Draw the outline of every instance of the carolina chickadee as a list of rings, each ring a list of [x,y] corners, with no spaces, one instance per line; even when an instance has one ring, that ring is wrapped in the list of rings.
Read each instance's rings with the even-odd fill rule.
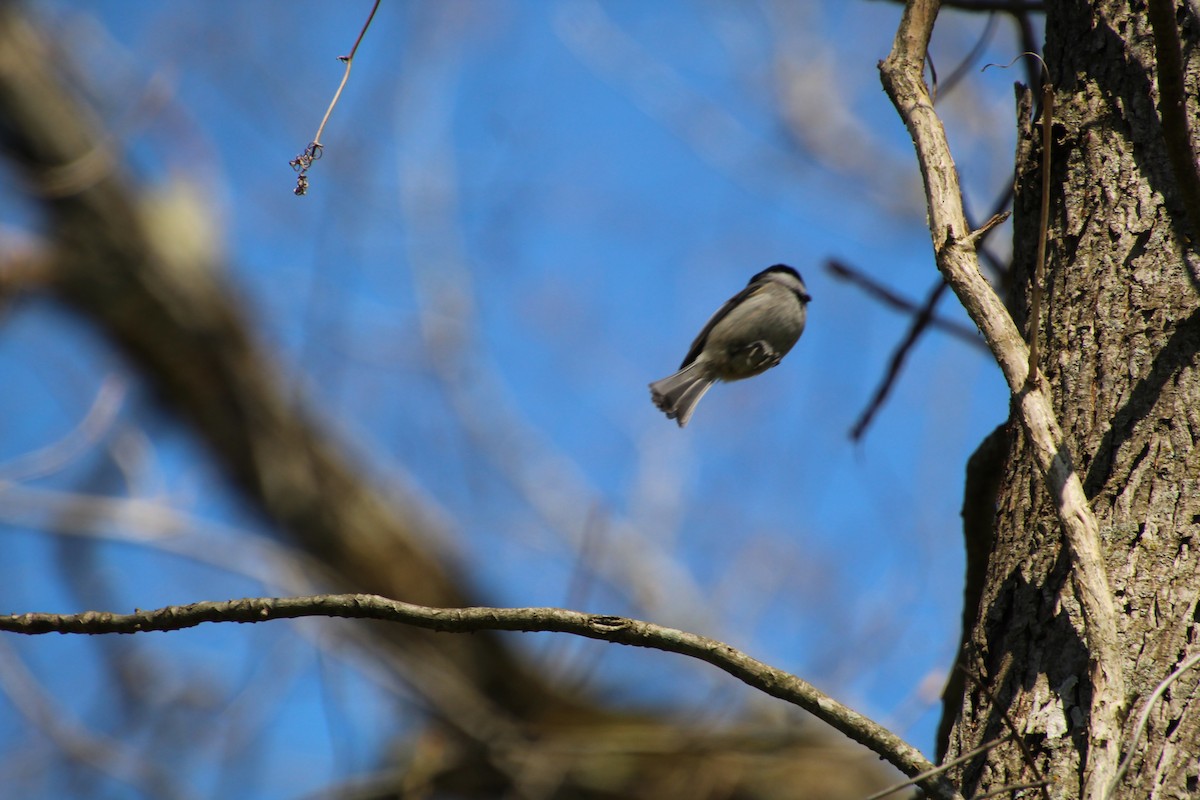
[[[811,298],[799,273],[789,265],[777,264],[755,275],[744,289],[725,303],[708,321],[691,346],[677,373],[649,385],[655,405],[682,428],[688,423],[695,406],[715,381],[736,381],[757,375],[778,364],[798,340],[805,327],[807,304]]]

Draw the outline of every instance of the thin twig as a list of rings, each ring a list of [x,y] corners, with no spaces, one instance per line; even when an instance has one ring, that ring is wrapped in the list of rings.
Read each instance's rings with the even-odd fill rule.
[[[910,303],[905,308],[914,313],[914,317],[905,336],[894,350],[886,372],[870,401],[851,430],[851,438],[855,441],[860,440],[890,394],[908,357],[925,330],[930,327],[955,326],[952,331],[961,338],[988,351],[988,346],[981,338],[977,329],[944,322],[933,314],[946,289],[945,280],[939,276],[938,282],[931,288],[926,300],[920,307]],[[996,226],[1007,220],[1011,213],[1005,210],[1012,198],[1012,186],[1011,182],[996,200],[992,217],[969,236],[968,240],[978,251]],[[879,286],[872,293],[889,303],[899,302],[908,303]],[[836,268],[849,269],[831,260],[829,269],[836,274]],[[868,289],[868,282],[865,277],[854,281]]]
[[[851,440],[860,440],[891,392],[907,359],[920,337],[928,327],[933,327],[936,319],[934,312],[947,287],[945,280],[939,279],[921,306],[915,309],[916,313],[907,333],[894,350],[884,377],[870,401],[851,430]],[[977,248],[996,226],[1008,218],[1009,212],[997,212],[985,224],[967,238]],[[976,330],[964,329],[969,332],[970,339],[976,346],[987,347]]]
[[[125,634],[186,629],[207,622],[250,623],[315,616],[385,620],[441,632],[514,631],[561,632],[619,644],[657,649],[699,659],[770,695],[800,707],[877,753],[907,775],[916,776],[936,768],[917,750],[889,730],[822,693],[802,679],[757,660],[727,644],[698,635],[624,617],[592,614],[556,608],[439,608],[409,604],[374,595],[346,594],[285,598],[257,598],[199,603],[124,614],[93,612],[70,614],[27,613],[0,617],[0,630],[24,634]],[[961,796],[940,776],[920,779],[920,786],[936,799],[961,800]]]
[[[1072,563],[1072,580],[1083,614],[1083,630],[1089,654],[1092,697],[1083,796],[1089,800],[1100,799],[1118,765],[1121,725],[1126,707],[1124,671],[1117,632],[1116,615],[1103,556],[1098,526],[1063,438],[1045,381],[1040,375],[1030,382],[1028,348],[1004,305],[980,272],[977,251],[964,241],[971,235],[963,208],[961,187],[944,129],[935,112],[922,76],[927,48],[939,5],[935,0],[910,0],[905,8],[892,51],[880,66],[883,85],[911,134],[927,193],[929,220],[938,267],[988,342],[1014,396],[1014,408],[1023,426],[1057,512]]]
[[[1145,702],[1133,735],[1128,746],[1127,752],[1105,794],[1105,800],[1112,797],[1130,766],[1136,754],[1138,745],[1148,725],[1150,713],[1154,705],[1162,696],[1170,686],[1186,672],[1200,663],[1200,652],[1189,658],[1178,668],[1159,684],[1154,691]]]
[[[833,277],[847,282],[861,289],[869,296],[879,301],[884,305],[910,315],[916,315],[921,311],[921,306],[896,292],[867,274],[837,259],[828,259],[825,265],[827,272]],[[935,314],[929,321],[929,326],[973,347],[987,351],[987,347],[980,336],[977,329]]]
[[[379,7],[381,0],[376,0],[348,55],[338,57],[346,66],[340,83],[320,123],[313,139],[301,154],[288,163],[298,174],[294,195],[302,196],[307,193],[308,185],[307,172],[313,162],[322,156],[324,147],[320,140],[324,129],[333,111],[348,80],[356,52]]]
[[[944,772],[980,754],[988,751],[1014,738],[1015,734],[1011,733],[1007,736],[992,740],[970,751],[942,764],[934,769],[900,783],[895,784],[888,788],[862,799],[864,800],[880,800],[888,795],[907,787],[922,779]]]
[[[1014,22],[1018,28],[1021,49],[1023,53],[1038,54],[1040,63],[1044,64],[1039,49],[1042,42],[1038,37],[1035,27],[1028,11],[1013,11],[1012,15]],[[1038,79],[1046,74],[1045,70],[1036,68],[1026,59],[1026,85],[1031,87],[1037,85]]]
[[[948,287],[944,281],[938,281],[929,294],[914,319],[906,335],[893,352],[883,380],[877,388],[869,403],[852,428],[850,434],[852,440],[859,441],[863,436],[890,393],[909,354],[933,317],[934,309]]]
[[[996,226],[1006,221],[1011,215],[1011,211],[1002,211],[994,214],[981,226],[970,233],[965,241],[977,249]]]
[[[1033,51],[1027,51],[1019,54],[1006,65],[987,64],[983,70],[996,65],[1006,69],[1019,59],[1026,56],[1033,58],[1040,64],[1042,73],[1042,121],[1041,200],[1038,231],[1038,242],[1031,284],[1031,298],[1028,328],[1029,332],[1027,380],[1031,385],[1036,383],[1038,374],[1038,340],[1044,287],[1045,263],[1049,218],[1051,154],[1054,97],[1047,66],[1041,55]]]

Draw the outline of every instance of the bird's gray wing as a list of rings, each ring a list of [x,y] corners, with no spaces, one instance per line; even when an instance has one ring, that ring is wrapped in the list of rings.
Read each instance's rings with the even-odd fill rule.
[[[749,285],[727,301],[707,322],[692,344],[687,354],[680,365],[680,369],[686,368],[699,356],[713,328],[737,306],[754,293],[763,287],[763,283]]]

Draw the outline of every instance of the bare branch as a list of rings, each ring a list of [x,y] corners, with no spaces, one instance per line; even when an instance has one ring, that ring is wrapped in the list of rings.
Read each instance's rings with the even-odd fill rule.
[[[887,372],[868,405],[864,410],[852,428],[850,435],[852,440],[858,441],[862,438],[870,424],[890,393],[909,354],[922,334],[929,325],[933,317],[935,307],[944,293],[947,285],[944,281],[939,281],[932,289],[916,315],[905,337],[895,349],[889,362]]]
[[[884,377],[869,403],[852,428],[850,434],[852,440],[859,441],[890,394],[908,357],[927,328],[940,327],[984,350],[989,349],[976,330],[939,319],[935,314],[935,309],[948,286],[940,277],[919,308],[866,278],[850,275],[846,267],[832,261],[826,265],[832,274],[840,273],[865,287],[869,292],[890,304],[902,303],[913,312],[913,319],[905,336],[894,350]],[[996,226],[1007,220],[1010,212],[999,210],[980,227],[970,234],[967,241],[978,250]],[[1012,194],[1005,191],[998,204],[1000,209],[1007,204]]]
[[[945,133],[922,78],[927,47],[940,4],[935,0],[910,0],[905,9],[890,55],[879,65],[883,84],[911,134],[926,187],[930,224],[938,267],[980,329],[998,361],[1016,401],[1014,405],[1026,431],[1061,522],[1073,565],[1072,578],[1084,614],[1085,634],[1091,658],[1092,703],[1084,781],[1086,798],[1099,798],[1118,768],[1121,724],[1126,708],[1125,683],[1117,635],[1116,614],[1104,564],[1098,527],[1058,425],[1045,379],[1037,375],[1027,385],[1029,356],[1026,345],[999,297],[980,273],[976,249],[967,241],[971,232],[965,216],[958,176]]]
[[[824,694],[800,678],[759,661],[724,643],[691,633],[625,617],[591,614],[556,608],[438,608],[405,603],[375,595],[343,594],[285,598],[261,598],[193,603],[125,614],[87,612],[76,615],[32,613],[0,616],[0,630],[24,634],[125,634],[186,629],[207,622],[251,623],[318,616],[391,621],[439,632],[518,631],[562,632],[598,640],[680,654],[709,663],[757,689],[802,708],[873,751],[907,775],[916,776],[936,769],[918,750],[887,729]],[[959,794],[941,777],[923,777],[919,783],[933,798],[961,800]]]

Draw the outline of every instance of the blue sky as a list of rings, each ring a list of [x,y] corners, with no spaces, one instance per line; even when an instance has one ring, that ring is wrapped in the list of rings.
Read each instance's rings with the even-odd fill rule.
[[[890,3],[385,2],[363,42],[305,198],[293,197],[289,161],[310,141],[371,2],[39,3],[46,23],[77,57],[91,95],[136,176],[158,198],[192,198],[212,216],[195,228],[215,248],[282,371],[375,478],[413,491],[448,531],[444,546],[494,605],[565,605],[637,616],[715,636],[796,673],[931,750],[940,677],[958,640],[962,561],[958,514],[966,456],[1007,413],[1000,375],[982,351],[934,332],[922,338],[890,400],[861,443],[848,438],[909,321],[827,275],[823,262],[837,257],[919,302],[935,280],[921,190],[906,133],[879,86],[875,63],[886,54],[900,9]],[[294,586],[269,580],[278,536],[232,493],[194,438],[150,397],[116,352],[51,301],[33,298],[8,310],[0,334],[0,465],[60,440],[86,415],[106,379],[122,389],[111,425],[51,472],[8,483],[0,533],[11,554],[0,573],[8,610],[82,610],[81,580],[120,609],[269,593]],[[106,689],[130,653],[144,653],[161,703],[226,707],[223,723],[261,748],[254,774],[211,769],[226,735],[216,731],[170,762],[193,795],[296,797],[372,767],[374,755],[414,712],[402,689],[377,682],[363,656],[338,652],[336,625],[233,626],[110,641],[5,639],[4,663],[24,663],[65,719],[123,741]],[[682,431],[651,406],[646,384],[672,371],[706,318],[756,271],[779,261],[798,267],[814,295],[806,334],[780,367],[754,380],[714,388]],[[618,700],[727,715],[756,700],[726,677],[673,657],[534,635],[517,641],[534,658],[568,671],[590,661],[589,681]],[[941,104],[973,207],[982,212],[1003,187],[1012,155],[1012,73],[974,70]],[[31,713],[0,697],[0,767],[37,797],[63,796],[72,776],[49,778],[29,766],[56,746],[50,731],[28,739]],[[125,502],[99,533],[51,535],[64,503],[79,492],[146,501],[156,512],[146,523]],[[978,39],[986,18],[947,15],[934,38],[934,61],[947,73]],[[588,591],[578,593],[578,538],[586,529],[599,550]],[[0,200],[6,238],[29,225],[30,211],[9,191]],[[982,61],[1007,62],[1018,48],[1002,20]],[[144,783],[78,771],[127,797]],[[264,686],[277,692],[275,704],[238,702]],[[940,313],[970,324],[951,297]],[[168,511],[181,532],[161,536]]]

